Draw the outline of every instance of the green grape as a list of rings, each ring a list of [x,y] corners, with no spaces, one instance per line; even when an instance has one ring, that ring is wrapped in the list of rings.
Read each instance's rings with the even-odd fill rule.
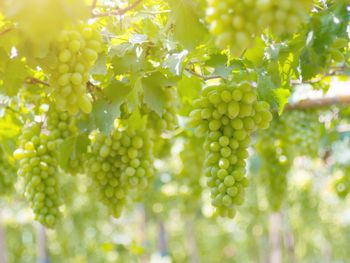
[[[180,193],[182,198],[181,199],[183,203],[183,208],[184,212],[189,213],[193,213],[197,206],[200,200],[202,192],[202,187],[200,181],[202,176],[203,170],[204,155],[202,147],[203,141],[195,137],[186,136],[182,151],[180,153],[180,158],[182,165],[182,167],[178,174],[176,174],[176,181],[179,185]]]
[[[49,146],[56,141],[52,134],[48,135],[42,132],[41,123],[34,123],[30,126],[23,128],[22,133],[19,139],[19,143],[20,147],[14,152],[14,157],[19,160],[19,167],[18,174],[24,178],[25,191],[25,195],[31,206],[35,215],[35,219],[47,227],[54,227],[60,215],[59,208],[60,204],[58,172],[57,167],[57,162],[54,156],[54,149]]]
[[[312,110],[295,110],[284,113],[284,120],[286,124],[294,124],[288,126],[288,139],[291,145],[294,146],[295,155],[304,155],[314,157],[318,155],[319,145],[321,138],[321,130],[322,124],[319,120],[319,112]]]
[[[275,118],[271,123],[269,129],[266,130],[260,133],[256,145],[256,152],[259,156],[261,161],[261,165],[259,169],[259,174],[265,186],[266,193],[270,206],[273,211],[279,211],[287,195],[288,181],[287,174],[293,162],[294,157],[291,145],[289,140],[288,123],[284,121],[283,117]]]
[[[62,142],[69,138],[77,135],[78,131],[76,125],[76,118],[72,116],[67,112],[58,112],[51,108],[47,114],[47,128],[51,135],[52,134],[55,140],[49,147],[57,149],[60,146]],[[85,156],[81,155],[77,156],[72,154],[69,157],[68,162],[66,167],[61,167],[62,169],[71,174],[74,175],[78,173],[82,173],[84,169],[83,165]]]
[[[252,45],[255,36],[259,35],[261,31],[258,21],[259,14],[256,8],[256,1],[248,0],[247,1],[235,0],[222,1],[218,0],[208,0],[207,20],[210,24],[210,31],[216,38],[216,45],[220,48],[225,48],[230,47],[232,51],[235,55],[240,55],[244,50]]]
[[[68,111],[68,113],[74,115],[80,110],[85,113],[90,113],[92,108],[91,99],[86,90],[86,84],[89,78],[89,72],[96,60],[101,48],[102,41],[98,33],[89,26],[85,25],[81,25],[76,29],[63,31],[56,41],[53,44],[49,54],[43,61],[42,65],[45,71],[50,74],[50,84],[54,87],[53,96],[57,110],[62,111]],[[88,31],[90,33],[84,33]]]
[[[272,33],[279,36],[284,34],[288,34],[296,32],[301,24],[306,21],[308,12],[310,11],[313,1],[311,0],[270,0],[268,1],[257,1],[256,0],[257,4],[256,8],[260,15],[257,18],[257,22],[262,28],[266,28],[270,29]]]
[[[99,132],[95,132],[92,137],[91,154],[88,163],[89,164],[88,171],[89,175],[93,178],[96,186],[99,190],[99,194],[102,201],[110,210],[112,215],[116,217],[120,216],[123,208],[130,196],[132,190],[143,191],[148,185],[153,175],[153,147],[149,133],[145,126],[140,129],[135,129],[128,125],[128,120],[116,120],[114,128],[108,137]]]
[[[193,102],[195,109],[191,112],[190,117],[189,125],[195,128],[196,135],[200,137],[205,136],[205,141],[204,146],[206,154],[206,158],[204,164],[205,174],[208,178],[207,183],[211,190],[212,203],[216,208],[218,213],[222,216],[234,217],[236,210],[236,206],[242,204],[244,200],[244,188],[248,186],[248,181],[246,177],[245,162],[248,156],[247,149],[249,145],[252,132],[259,128],[263,129],[267,128],[272,118],[268,103],[261,101],[257,101],[256,90],[247,82],[243,82],[238,85],[226,86],[217,86],[209,87],[203,91],[201,97]],[[220,113],[218,117],[215,112],[220,108],[225,108],[229,109],[231,107],[235,110]],[[213,116],[208,117],[206,113],[203,119],[201,112],[210,110]]]
[[[13,164],[11,159],[7,158],[5,154],[1,149],[0,151],[0,195],[5,195],[9,194],[13,191],[15,182],[16,180],[16,170],[14,164]]]

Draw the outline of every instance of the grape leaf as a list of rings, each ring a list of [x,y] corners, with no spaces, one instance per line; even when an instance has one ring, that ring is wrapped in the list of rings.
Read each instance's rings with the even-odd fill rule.
[[[163,63],[163,67],[169,69],[172,74],[179,76],[182,72],[182,64],[188,53],[188,51],[187,50],[183,50],[183,51],[179,53],[175,53],[167,56],[164,61]]]
[[[160,72],[156,72],[142,79],[141,83],[143,88],[144,94],[143,102],[150,107],[150,109],[154,110],[159,116],[161,116],[164,108],[165,94],[162,88],[165,87],[176,86],[177,82],[170,78],[168,78]]]
[[[211,55],[210,59],[206,61],[206,65],[210,67],[214,68],[214,70],[213,75],[217,75],[225,79],[226,79],[231,72],[234,67],[232,65],[228,66],[227,63],[227,56],[222,54],[214,54],[212,55]]]
[[[191,50],[195,48],[204,38],[206,33],[206,29],[204,25],[200,21],[198,16],[195,11],[194,3],[192,1],[180,0],[168,0],[171,9],[170,20],[174,27],[174,34],[177,40],[183,44],[185,48]]]

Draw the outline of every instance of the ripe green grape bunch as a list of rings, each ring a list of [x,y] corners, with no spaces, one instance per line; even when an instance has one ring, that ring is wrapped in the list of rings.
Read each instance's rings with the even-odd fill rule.
[[[57,40],[53,45],[47,58],[44,64],[44,69],[46,69],[50,75],[50,83],[54,88],[53,97],[58,111],[67,111],[73,115],[77,113],[80,110],[86,113],[90,113],[92,108],[91,99],[87,93],[86,84],[89,79],[89,71],[95,62],[101,49],[101,38],[97,31],[90,26],[82,25],[76,29],[63,31]]]
[[[295,32],[303,22],[307,21],[307,15],[312,5],[313,0],[261,0],[257,2],[257,9],[259,13],[258,20],[259,25],[263,28],[268,28],[274,34],[278,36],[286,34],[290,34]]]
[[[293,162],[293,153],[291,150],[290,143],[288,139],[288,123],[285,122],[283,118],[276,118],[271,123],[269,129],[266,130],[260,133],[256,145],[256,151],[260,158],[261,164],[259,171],[262,181],[265,186],[266,193],[270,206],[273,211],[279,211],[286,197],[288,182],[287,174]]]
[[[288,126],[288,139],[291,146],[294,146],[294,150],[296,155],[302,155],[314,157],[318,155],[319,145],[320,140],[321,142],[321,132],[322,124],[319,120],[319,112],[314,110],[294,110],[285,113],[284,115],[285,123],[294,124]]]
[[[149,135],[148,130],[144,127],[136,129],[117,119],[115,122],[115,127],[108,137],[99,132],[95,132],[92,137],[91,156],[89,162],[89,175],[93,178],[96,185],[99,190],[100,197],[102,201],[110,210],[113,216],[119,217],[130,196],[130,191],[133,190],[143,191],[148,185],[153,175],[153,167],[152,144]]]
[[[60,146],[63,142],[69,138],[78,135],[78,130],[76,125],[77,119],[75,116],[71,116],[68,112],[59,112],[54,109],[50,109],[47,115],[47,128],[50,133],[55,138],[56,148]],[[61,167],[67,172],[73,175],[83,171],[84,167],[83,166],[83,160],[73,155],[69,156],[67,167]]]
[[[244,50],[252,45],[254,37],[261,33],[261,29],[257,23],[259,15],[256,12],[256,0],[230,0],[226,1],[214,0],[208,0],[207,20],[210,24],[210,31],[216,38],[216,45],[220,48],[224,49],[225,48],[230,47],[235,55],[240,55]]]
[[[177,176],[177,181],[181,185],[180,188],[184,190],[181,193],[185,211],[191,213],[193,212],[201,197],[202,191],[202,187],[200,182],[202,177],[203,169],[203,164],[205,155],[202,148],[203,141],[201,138],[191,137],[190,136],[185,138],[186,140],[184,143],[182,151],[180,153],[180,159],[182,164],[182,168]]]
[[[55,139],[52,134],[48,135],[42,132],[42,123],[36,122],[29,126],[25,126],[19,139],[19,148],[14,152],[14,156],[19,162],[19,166],[18,175],[24,177],[25,195],[29,202],[34,212],[36,220],[48,227],[53,227],[56,223],[60,215],[59,207],[60,201],[58,186],[59,182],[58,177],[57,162],[54,156],[55,144]]]
[[[202,93],[201,97],[193,102],[194,110],[191,112],[189,125],[195,128],[195,132],[197,136],[205,136],[206,140],[204,145],[206,153],[206,158],[204,164],[205,174],[208,178],[207,183],[211,190],[212,204],[217,208],[217,212],[222,216],[234,217],[236,211],[235,206],[243,203],[244,199],[244,188],[248,186],[248,181],[246,177],[245,162],[249,155],[247,149],[250,143],[251,135],[256,129],[267,129],[272,118],[272,115],[269,110],[269,104],[263,101],[257,101],[256,89],[248,82],[243,82],[237,85],[230,85],[212,86],[205,89]]]
[[[0,195],[12,194],[11,193],[14,187],[14,185],[16,178],[16,170],[14,165],[10,159],[6,156],[4,152],[0,149]]]

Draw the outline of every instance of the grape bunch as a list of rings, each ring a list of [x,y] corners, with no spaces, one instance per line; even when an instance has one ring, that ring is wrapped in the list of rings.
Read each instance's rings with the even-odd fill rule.
[[[243,203],[244,199],[244,189],[248,184],[245,167],[246,165],[245,161],[249,155],[247,149],[249,145],[252,132],[259,128],[264,129],[268,128],[272,115],[269,110],[269,104],[262,101],[257,101],[256,90],[247,82],[243,82],[239,84],[227,86],[222,85],[209,87],[203,91],[201,97],[193,102],[194,110],[191,112],[189,125],[195,128],[195,132],[197,136],[205,136],[206,140],[204,146],[206,153],[206,158],[204,164],[205,170],[204,174],[208,177],[207,184],[211,190],[212,204],[217,208],[217,212],[222,216],[234,217],[235,213],[235,205],[239,205]]]
[[[99,191],[100,197],[102,201],[110,210],[113,216],[119,217],[125,204],[126,204],[131,190],[143,191],[147,187],[149,182],[153,175],[153,167],[152,144],[147,129],[144,127],[140,129],[135,129],[117,119],[115,123],[115,127],[108,137],[99,132],[95,132],[92,137],[91,156],[89,162],[88,172],[93,179]]]
[[[48,135],[42,132],[42,123],[32,123],[32,125],[23,128],[19,141],[20,147],[14,151],[14,155],[15,159],[19,160],[19,166],[18,175],[24,177],[25,195],[34,211],[35,219],[47,227],[53,227],[56,223],[60,215],[59,207],[60,201],[58,186],[59,182],[57,166],[57,162],[54,156],[55,144],[55,139],[52,134]]]
[[[216,44],[218,47],[223,49],[229,47],[235,55],[239,55],[247,48],[252,45],[254,37],[259,35],[261,31],[258,21],[259,14],[256,9],[256,0],[229,0],[225,1],[215,0],[209,0],[208,3],[207,16],[207,20],[210,24],[209,30],[216,38]]]
[[[202,191],[202,187],[200,182],[202,177],[203,171],[203,164],[205,155],[204,155],[202,147],[203,143],[202,139],[194,137],[188,136],[185,140],[182,151],[180,153],[180,158],[182,165],[182,167],[179,173],[176,177],[176,181],[180,184],[181,193],[185,211],[190,213],[193,212],[197,204],[201,197]]]
[[[284,120],[286,124],[293,124],[288,126],[288,130],[285,131],[288,133],[288,139],[291,146],[294,146],[295,155],[302,155],[314,157],[318,155],[319,145],[321,138],[321,132],[322,124],[319,120],[319,112],[314,110],[292,110],[294,111],[289,111],[284,114]]]
[[[16,170],[13,163],[6,156],[0,148],[0,195],[4,195],[9,194],[12,192],[16,178]]]
[[[286,197],[288,182],[287,174],[294,160],[293,151],[291,151],[291,145],[288,138],[288,123],[286,123],[282,117],[273,120],[270,125],[270,128],[260,133],[256,146],[256,151],[260,158],[261,162],[259,173],[266,188],[265,189],[270,206],[273,211],[279,211]]]
[[[50,109],[47,115],[47,129],[55,140],[56,148],[60,146],[63,141],[78,134],[78,130],[76,124],[76,117],[71,115],[67,112],[59,112],[54,109]],[[68,159],[67,167],[62,167],[65,171],[69,173],[73,175],[84,171],[83,163],[83,159],[84,157],[80,155],[76,157],[72,152]]]
[[[89,71],[95,62],[101,49],[101,40],[99,34],[91,26],[82,25],[77,29],[63,31],[57,40],[53,45],[44,63],[44,68],[50,75],[50,84],[54,87],[53,95],[57,110],[62,111],[67,111],[72,115],[77,113],[79,109],[86,113],[90,113],[92,108],[91,101],[86,89],[86,84],[89,78]]]
[[[62,142],[64,140],[76,134],[77,132],[77,128],[75,122],[75,118],[69,115],[68,112],[58,112],[54,110],[50,110],[47,115],[47,128],[50,132],[54,139],[58,140],[58,144]]]
[[[257,18],[258,24],[263,28],[268,28],[274,34],[278,36],[286,34],[294,33],[299,27],[307,18],[308,12],[311,8],[313,0],[268,0],[266,1],[257,1],[257,5],[256,7],[259,14]]]

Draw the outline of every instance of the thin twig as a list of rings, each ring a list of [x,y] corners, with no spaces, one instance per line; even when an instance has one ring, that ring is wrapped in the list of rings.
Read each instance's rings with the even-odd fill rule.
[[[0,36],[4,35],[9,32],[13,30],[14,28],[15,27],[10,27],[0,32]]]
[[[93,0],[92,3],[91,10],[91,14],[94,15],[94,11],[96,7],[97,1],[98,0]]]
[[[50,86],[49,83],[46,82],[41,80],[34,77],[29,77],[24,81],[28,84],[32,84],[33,85],[37,84],[41,84],[48,87]]]
[[[93,14],[92,13],[93,17],[97,17],[114,16],[119,16],[124,14],[129,11],[133,9],[143,1],[144,0],[136,0],[134,3],[124,8],[113,10],[98,14]]]
[[[202,75],[198,73],[191,69],[187,68],[185,70],[191,74],[204,80],[204,81],[212,79],[220,79],[223,77],[216,75]]]

